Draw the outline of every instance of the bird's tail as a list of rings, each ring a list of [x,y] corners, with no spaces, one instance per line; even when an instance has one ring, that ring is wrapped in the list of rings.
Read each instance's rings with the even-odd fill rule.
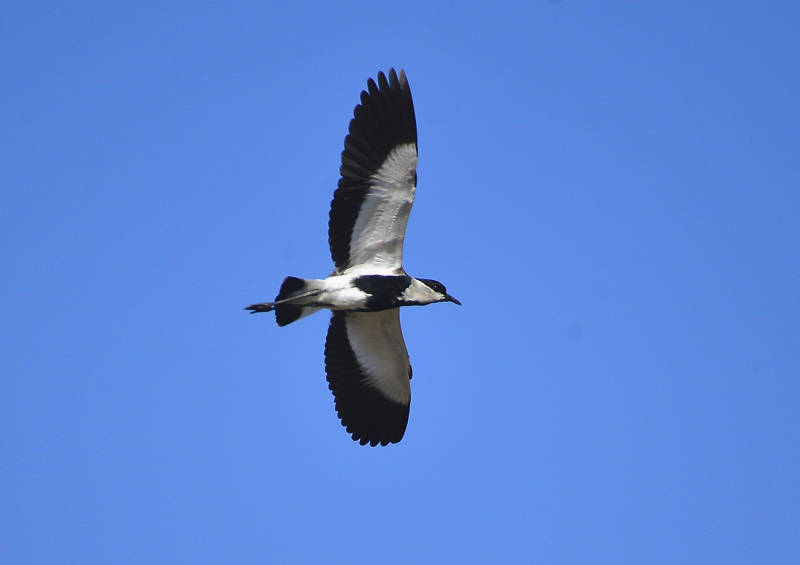
[[[282,327],[302,318],[322,309],[317,306],[305,305],[312,302],[312,298],[322,292],[322,281],[311,279],[304,279],[290,276],[285,278],[274,302],[268,302],[251,305],[245,308],[253,313],[275,311],[277,324]]]

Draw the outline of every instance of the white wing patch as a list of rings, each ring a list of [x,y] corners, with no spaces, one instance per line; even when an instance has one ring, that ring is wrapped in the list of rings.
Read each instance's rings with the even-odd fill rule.
[[[387,399],[407,406],[410,402],[410,363],[400,324],[399,309],[392,309],[379,312],[348,312],[346,317],[347,333],[351,347],[369,385],[376,389]]]
[[[367,264],[373,267],[370,272],[393,272],[402,268],[402,257],[404,236],[415,193],[415,173],[417,162],[416,144],[406,143],[396,147],[391,151],[378,171],[370,177],[370,188],[362,204],[353,230],[350,247],[350,264],[355,268]]]

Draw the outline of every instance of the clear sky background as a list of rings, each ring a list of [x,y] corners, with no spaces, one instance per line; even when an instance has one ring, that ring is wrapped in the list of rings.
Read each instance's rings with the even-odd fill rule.
[[[605,2],[528,0],[524,2],[4,3],[0,17],[0,320],[0,562],[19,563],[796,563],[800,554],[800,5],[796,2]],[[347,124],[367,79],[392,66],[406,69],[415,101],[419,134],[419,184],[405,247],[405,268],[414,276],[440,279],[461,302],[405,310],[401,318],[414,369],[411,419],[403,442],[384,448],[361,447],[350,439],[336,417],[323,366],[326,312],[279,329],[271,315],[249,316],[242,307],[275,297],[283,276],[324,277],[332,270],[327,245],[327,216]]]

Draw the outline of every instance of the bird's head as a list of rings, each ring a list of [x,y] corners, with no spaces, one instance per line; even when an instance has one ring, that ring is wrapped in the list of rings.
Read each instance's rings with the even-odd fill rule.
[[[446,287],[440,282],[430,279],[417,279],[435,293],[435,299],[430,302],[451,302],[461,306],[461,302],[447,293]]]

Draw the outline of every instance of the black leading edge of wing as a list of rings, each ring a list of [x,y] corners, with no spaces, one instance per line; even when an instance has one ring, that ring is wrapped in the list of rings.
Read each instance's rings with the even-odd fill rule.
[[[351,237],[362,204],[370,188],[370,178],[382,165],[392,150],[399,145],[417,142],[417,131],[413,103],[409,86],[403,70],[397,75],[394,69],[390,69],[388,78],[380,71],[377,84],[372,79],[368,79],[368,90],[361,93],[361,103],[354,108],[354,116],[349,125],[349,132],[345,139],[345,148],[341,156],[340,180],[331,205],[329,221],[329,242],[332,258],[338,272],[344,271],[349,265]]]

